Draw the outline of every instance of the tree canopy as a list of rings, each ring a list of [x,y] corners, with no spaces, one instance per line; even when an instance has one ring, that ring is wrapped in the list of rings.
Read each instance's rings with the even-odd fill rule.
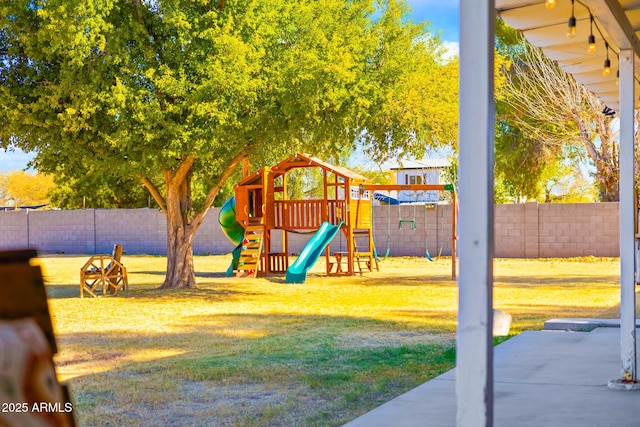
[[[365,137],[370,151],[380,157],[448,142],[455,138],[455,107],[448,108],[455,91],[441,93],[442,118],[423,107],[435,102],[426,92],[427,85],[447,74],[439,42],[424,26],[409,22],[404,0],[328,0],[321,2],[277,0],[137,0],[121,1],[17,0],[0,4],[0,118],[4,125],[0,130],[0,144],[36,151],[35,168],[79,183],[90,173],[141,182],[166,215],[168,231],[168,268],[164,287],[195,286],[191,245],[194,235],[219,191],[244,157],[250,157],[255,164],[281,158],[299,150],[331,160],[349,152],[357,140]],[[421,82],[421,92],[415,92],[411,81]]]
[[[508,26],[500,19],[496,19],[496,55],[504,59],[503,65],[497,72],[507,82],[497,97],[496,110],[495,151],[496,202],[521,201],[542,197],[546,177],[553,174],[561,160],[561,145],[545,145],[526,127],[519,124],[519,120],[524,118],[518,115],[510,103],[514,89],[514,80],[509,77],[514,71],[513,62],[522,62],[528,44],[520,35],[518,31]],[[546,126],[546,124],[537,122],[537,126]]]
[[[13,207],[46,205],[51,203],[50,193],[56,188],[52,176],[43,174],[20,171],[7,172],[9,173],[0,174],[0,206],[13,206]]]
[[[503,23],[499,27],[500,41],[505,42],[501,51],[511,57],[510,67],[504,70],[509,90],[505,92],[498,106],[500,125],[497,144],[497,172],[501,172],[520,193],[534,197],[541,193],[543,186],[542,177],[550,178],[552,171],[567,171],[562,163],[570,160],[578,167],[581,156],[589,160],[595,169],[595,184],[598,190],[598,198],[603,201],[616,201],[618,197],[618,151],[610,117],[604,113],[605,104],[547,57],[537,48],[533,47]]]
[[[95,208],[137,208],[150,207],[151,203],[149,194],[135,177],[111,175],[101,170],[89,170],[83,177],[70,177],[60,171],[55,175],[54,180],[57,185],[50,193],[51,199],[55,206],[64,209]]]

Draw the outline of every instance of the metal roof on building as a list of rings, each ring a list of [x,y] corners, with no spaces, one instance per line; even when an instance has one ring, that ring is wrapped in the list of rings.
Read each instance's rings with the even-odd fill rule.
[[[450,166],[452,162],[448,159],[442,158],[438,158],[436,159],[424,159],[419,161],[413,160],[404,160],[401,162],[396,162],[389,168],[392,170],[401,170],[424,169],[432,169],[445,168]]]

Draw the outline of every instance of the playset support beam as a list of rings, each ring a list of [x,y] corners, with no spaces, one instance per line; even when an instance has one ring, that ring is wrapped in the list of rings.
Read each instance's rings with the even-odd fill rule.
[[[453,185],[447,184],[381,184],[365,184],[364,187],[365,190],[377,191],[447,191],[455,193]]]
[[[450,184],[372,184],[365,184],[363,188],[366,190],[375,191],[447,191],[451,193],[452,201],[452,219],[451,217],[452,225],[451,245],[452,249],[452,271],[451,275],[452,279],[456,279],[457,275],[457,243],[458,237],[457,232],[458,204],[457,197],[454,186]]]

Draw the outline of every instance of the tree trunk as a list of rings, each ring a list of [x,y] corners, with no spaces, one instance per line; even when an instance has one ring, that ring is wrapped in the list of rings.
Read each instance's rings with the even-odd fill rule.
[[[596,179],[599,196],[599,200],[605,202],[612,202],[619,201],[619,168],[618,143],[615,139],[613,133],[611,120],[602,116],[597,119],[597,132],[600,138],[600,147],[597,158],[593,159],[596,169]]]
[[[578,128],[588,156],[594,164],[596,169],[595,178],[595,184],[598,191],[598,200],[604,202],[614,202],[619,200],[619,193],[618,189],[619,179],[619,168],[617,142],[614,137],[611,126],[611,120],[603,116],[594,118],[596,133],[599,136],[600,142],[598,147],[593,141],[593,137],[587,129],[587,124],[583,122],[579,115],[575,115],[573,119]]]
[[[193,240],[197,227],[191,226],[190,221],[192,207],[191,198],[191,169],[183,177],[179,174],[173,175],[165,170],[166,198],[166,215],[168,240],[167,245],[167,268],[166,277],[161,289],[185,288],[195,288],[195,272],[193,262]]]
[[[166,191],[166,197],[162,196],[157,187],[146,177],[140,176],[141,182],[148,190],[165,214],[167,223],[167,269],[165,281],[159,289],[192,288],[196,287],[193,259],[193,241],[196,233],[213,203],[216,196],[226,181],[231,175],[239,163],[243,161],[252,145],[248,145],[245,150],[236,155],[227,165],[218,178],[216,185],[209,189],[202,209],[197,213],[193,212],[191,188],[192,167],[195,161],[194,157],[184,157],[175,174],[168,170],[164,171]]]
[[[167,268],[166,277],[164,282],[160,289],[187,288],[196,288],[192,244],[193,238],[192,233],[177,233],[169,238],[167,252]],[[174,230],[181,226],[173,224],[167,217],[167,223],[168,231]]]
[[[598,191],[599,200],[605,202],[614,202],[619,201],[619,173],[616,160],[614,163],[601,160],[596,160],[596,184]]]

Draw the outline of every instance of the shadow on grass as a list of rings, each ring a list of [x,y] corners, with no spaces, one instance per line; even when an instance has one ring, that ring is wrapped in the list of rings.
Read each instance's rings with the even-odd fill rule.
[[[199,273],[197,272],[195,273],[196,277],[205,278],[223,278],[227,277],[225,272],[205,272]]]
[[[68,375],[74,371],[81,374],[69,381],[81,423],[90,424],[108,412],[114,425],[144,425],[150,396],[154,389],[165,388],[153,404],[154,408],[170,407],[177,399],[180,413],[153,410],[157,423],[167,425],[195,402],[216,408],[221,402],[232,407],[228,411],[215,411],[207,425],[244,425],[250,417],[255,425],[340,425],[451,368],[455,360],[452,338],[439,339],[419,328],[408,329],[405,323],[344,316],[269,314],[221,314],[185,316],[183,321],[171,326],[175,332],[141,334],[114,332],[59,334],[58,339],[62,350],[57,365]],[[275,403],[268,398],[275,393],[283,393],[282,403]],[[182,352],[174,356],[153,358],[154,353],[162,355],[173,351]],[[268,391],[256,396],[251,393],[257,388]],[[237,400],[229,399],[239,393],[248,399]],[[187,387],[203,393],[183,393]],[[94,365],[99,373],[89,373]]]
[[[196,271],[196,277],[207,278],[222,278],[226,277],[226,272],[200,272]],[[166,270],[149,271],[129,270],[128,273],[130,275],[134,274],[141,275],[145,275],[166,276]]]
[[[101,288],[95,291],[97,298],[110,299],[154,299],[160,301],[172,298],[188,299],[195,298],[217,302],[232,301],[249,296],[259,296],[263,293],[240,291],[229,289],[223,286],[216,288],[176,289],[159,289],[158,284],[148,285],[135,284],[133,290],[130,283],[130,291],[120,291],[115,295],[103,295]],[[48,299],[80,298],[80,292],[79,285],[48,285],[45,287]],[[85,292],[85,298],[91,299],[93,297]]]
[[[449,276],[443,275],[431,275],[407,276],[399,275],[383,277],[377,277],[373,275],[366,277],[366,282],[363,281],[362,286],[368,287],[371,286],[426,286],[424,285],[440,287],[456,287],[456,281]]]
[[[533,277],[494,276],[494,283],[497,285],[503,284],[510,285],[516,285],[519,287],[535,287],[547,285],[557,285],[560,287],[567,288],[576,285],[591,285],[595,284],[602,285],[610,285],[619,283],[619,276],[615,275],[601,276],[577,276],[573,275],[569,277],[565,276],[561,276],[551,277],[551,272],[549,276]]]
[[[143,275],[154,275],[165,276],[167,271],[163,270],[149,271],[144,271],[134,270],[128,269],[128,275],[136,274]]]
[[[70,381],[81,423],[87,424],[106,416],[116,425],[143,425],[149,408],[176,408],[177,412],[153,410],[158,425],[168,425],[174,417],[191,410],[200,411],[203,405],[213,409],[209,425],[340,425],[453,367],[455,354],[452,332],[455,328],[455,311],[403,310],[408,321],[390,321],[363,317],[266,313],[228,313],[181,315],[166,333],[135,333],[111,332],[62,334],[58,336],[63,352],[57,366],[82,373]],[[582,306],[530,305],[525,303],[504,307],[521,327],[542,312],[553,318],[556,314],[585,310]],[[212,289],[178,290],[177,295],[200,297],[204,295],[225,296]],[[82,365],[92,361],[99,367],[110,366],[105,372],[93,373]],[[281,392],[284,396],[278,403],[268,397]],[[153,358],[154,352],[162,355],[172,351],[182,354]],[[154,402],[148,402],[155,389],[162,390]],[[494,340],[495,345],[508,337]],[[604,307],[604,312],[616,307]]]
[[[259,296],[263,294],[259,292],[240,291],[221,285],[212,288],[204,287],[198,287],[194,289],[180,288],[182,289],[161,289],[156,285],[143,289],[135,289],[128,292],[120,293],[117,296],[129,299],[153,299],[159,301],[178,298],[187,300],[192,299],[197,299],[201,301],[228,302],[235,301],[241,298],[245,298],[249,296]]]
[[[79,284],[77,285],[46,285],[45,288],[48,299],[57,299],[72,298],[76,298],[80,296],[80,288]]]

